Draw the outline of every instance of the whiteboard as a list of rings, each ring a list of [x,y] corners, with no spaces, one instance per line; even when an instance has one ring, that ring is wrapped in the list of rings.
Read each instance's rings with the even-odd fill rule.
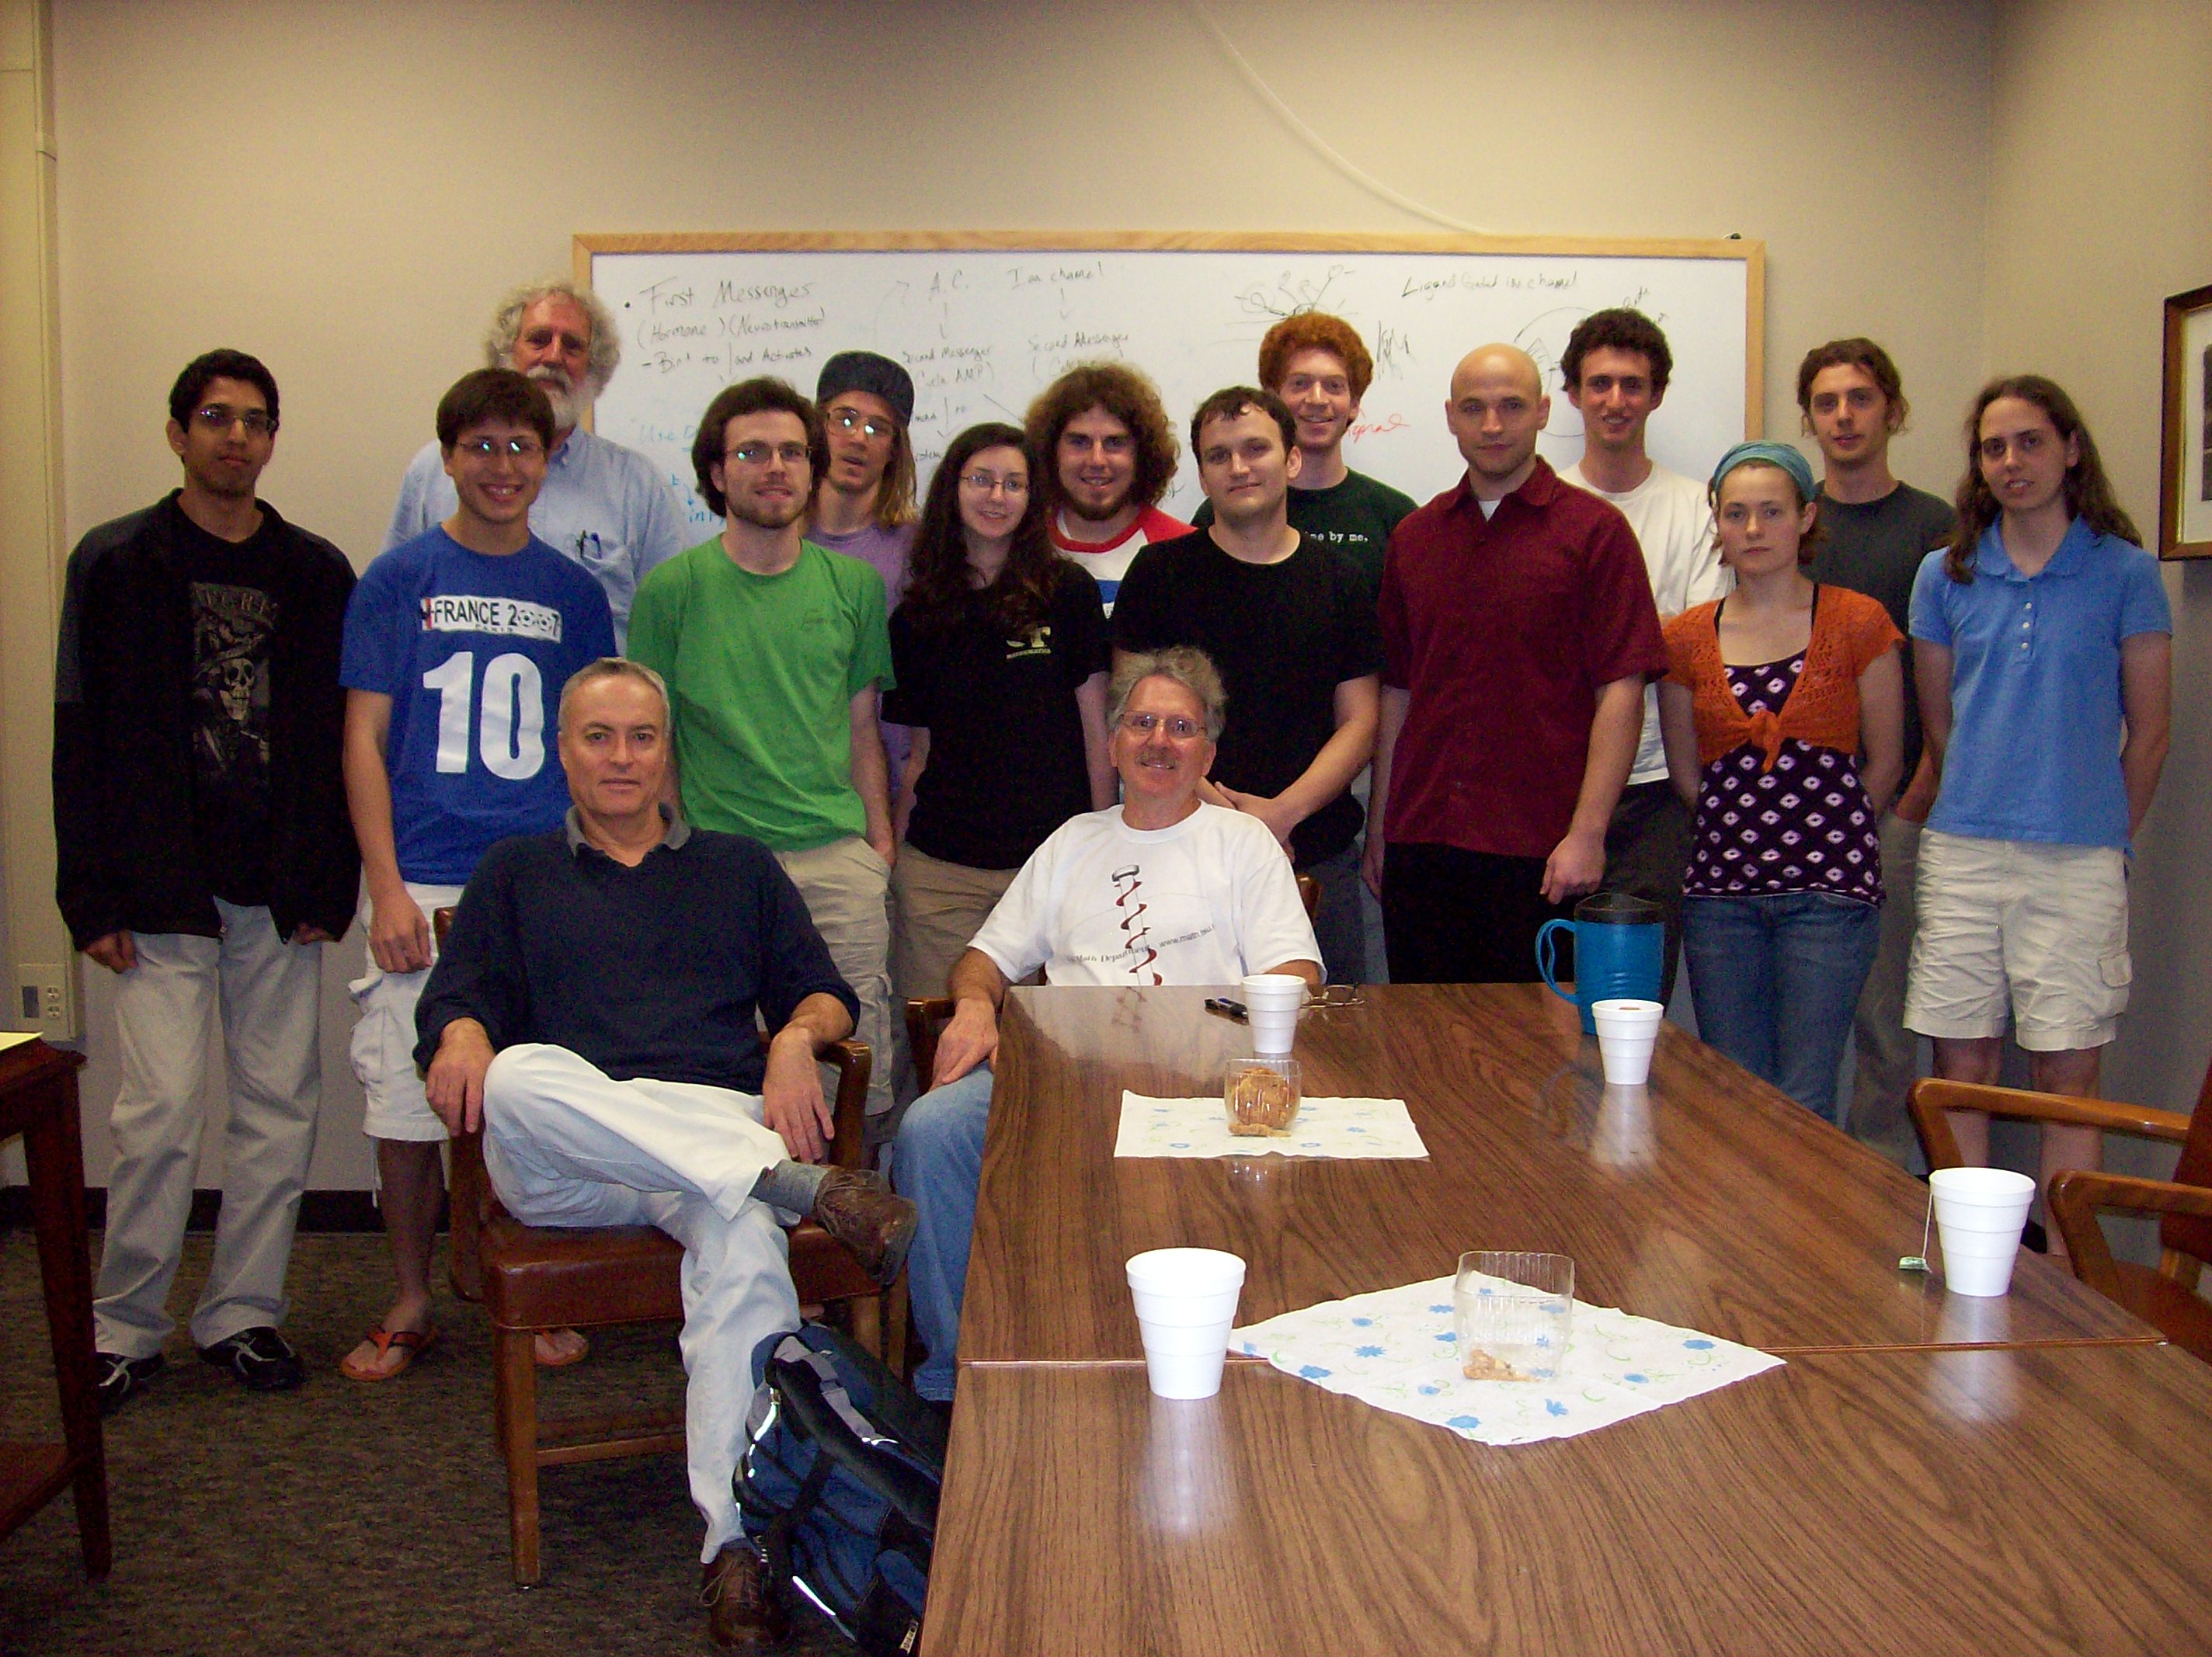
[[[1454,239],[1101,238],[1115,245],[1043,245],[1011,234],[917,236],[577,237],[577,272],[610,307],[622,331],[623,364],[595,408],[594,430],[646,454],[665,472],[702,537],[715,525],[697,495],[688,452],[700,413],[723,386],[757,374],[780,375],[811,397],[822,362],[841,349],[871,349],[905,363],[917,386],[911,434],[922,489],[951,437],[979,421],[1020,422],[1031,398],[1072,363],[1097,358],[1125,359],[1154,379],[1187,452],[1164,508],[1187,520],[1202,499],[1187,446],[1188,415],[1215,389],[1254,381],[1259,339],[1282,316],[1310,308],[1339,314],[1359,330],[1376,361],[1375,376],[1344,450],[1349,464],[1424,501],[1455,484],[1464,467],[1443,422],[1451,370],[1473,347],[1501,339],[1528,349],[1542,370],[1553,406],[1539,448],[1558,467],[1580,456],[1581,420],[1559,389],[1558,360],[1577,321],[1607,306],[1635,305],[1665,329],[1675,359],[1671,382],[1648,434],[1657,462],[1702,479],[1725,448],[1760,430],[1761,244],[1741,241],[1626,245],[1481,244]]]

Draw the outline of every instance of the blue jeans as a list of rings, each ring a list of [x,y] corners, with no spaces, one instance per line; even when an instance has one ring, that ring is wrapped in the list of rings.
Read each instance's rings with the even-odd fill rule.
[[[1312,877],[1320,886],[1320,895],[1313,921],[1326,981],[1358,984],[1368,981],[1365,942],[1358,895],[1363,889],[1358,841],[1332,857],[1299,866],[1297,872]]]
[[[1879,944],[1879,908],[1820,891],[1750,897],[1689,896],[1686,901],[1685,945],[1699,1034],[1710,1045],[1832,1124],[1838,1120],[1836,1090],[1843,1046],[1850,1031],[1856,1003]]]
[[[957,1344],[994,1077],[989,1068],[980,1068],[915,1099],[900,1125],[892,1161],[895,1189],[916,1205],[920,1223],[907,1261],[911,1308],[917,1328],[929,1352],[911,1381],[924,1399],[951,1400],[956,1379]]]

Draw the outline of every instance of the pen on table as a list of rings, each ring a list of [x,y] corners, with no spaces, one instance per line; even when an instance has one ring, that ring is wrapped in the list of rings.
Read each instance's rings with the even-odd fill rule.
[[[1217,1016],[1238,1023],[1248,1023],[1248,1011],[1243,1003],[1231,999],[1216,997],[1206,998],[1203,1005],[1206,1011]]]

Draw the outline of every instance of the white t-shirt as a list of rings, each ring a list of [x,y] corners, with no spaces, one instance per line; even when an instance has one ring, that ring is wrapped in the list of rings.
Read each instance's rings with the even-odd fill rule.
[[[1072,817],[1030,856],[972,942],[1012,982],[1043,966],[1048,984],[1124,986],[1223,985],[1295,960],[1320,961],[1319,946],[1299,895],[1291,863],[1268,830],[1254,817],[1200,801],[1193,815],[1165,829],[1139,831],[1127,826],[1120,806]]]
[[[1595,489],[1584,479],[1579,463],[1559,471],[1561,479],[1612,504],[1626,518],[1644,554],[1655,601],[1662,622],[1732,590],[1733,576],[1714,549],[1712,515],[1702,484],[1656,464],[1644,482],[1632,491],[1617,495]],[[1658,724],[1656,683],[1645,685],[1644,718],[1629,783],[1640,784],[1664,779],[1668,774]]]

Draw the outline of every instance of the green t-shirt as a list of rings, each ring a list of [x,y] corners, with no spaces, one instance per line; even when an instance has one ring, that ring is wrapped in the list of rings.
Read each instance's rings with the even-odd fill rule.
[[[893,684],[883,578],[865,562],[806,542],[793,568],[772,577],[747,573],[730,558],[716,537],[653,568],[637,588],[629,624],[628,655],[662,674],[671,691],[683,804],[688,819],[702,828],[746,834],[780,851],[805,850],[866,832],[866,814],[852,780],[850,702],[864,688]]]
[[[1289,489],[1286,501],[1288,522],[1310,543],[1330,546],[1347,557],[1362,575],[1371,595],[1379,593],[1387,539],[1400,520],[1414,510],[1417,503],[1401,492],[1357,471],[1349,471],[1341,482],[1321,489]],[[1202,502],[1194,519],[1194,527],[1207,528],[1214,522],[1211,502]]]

